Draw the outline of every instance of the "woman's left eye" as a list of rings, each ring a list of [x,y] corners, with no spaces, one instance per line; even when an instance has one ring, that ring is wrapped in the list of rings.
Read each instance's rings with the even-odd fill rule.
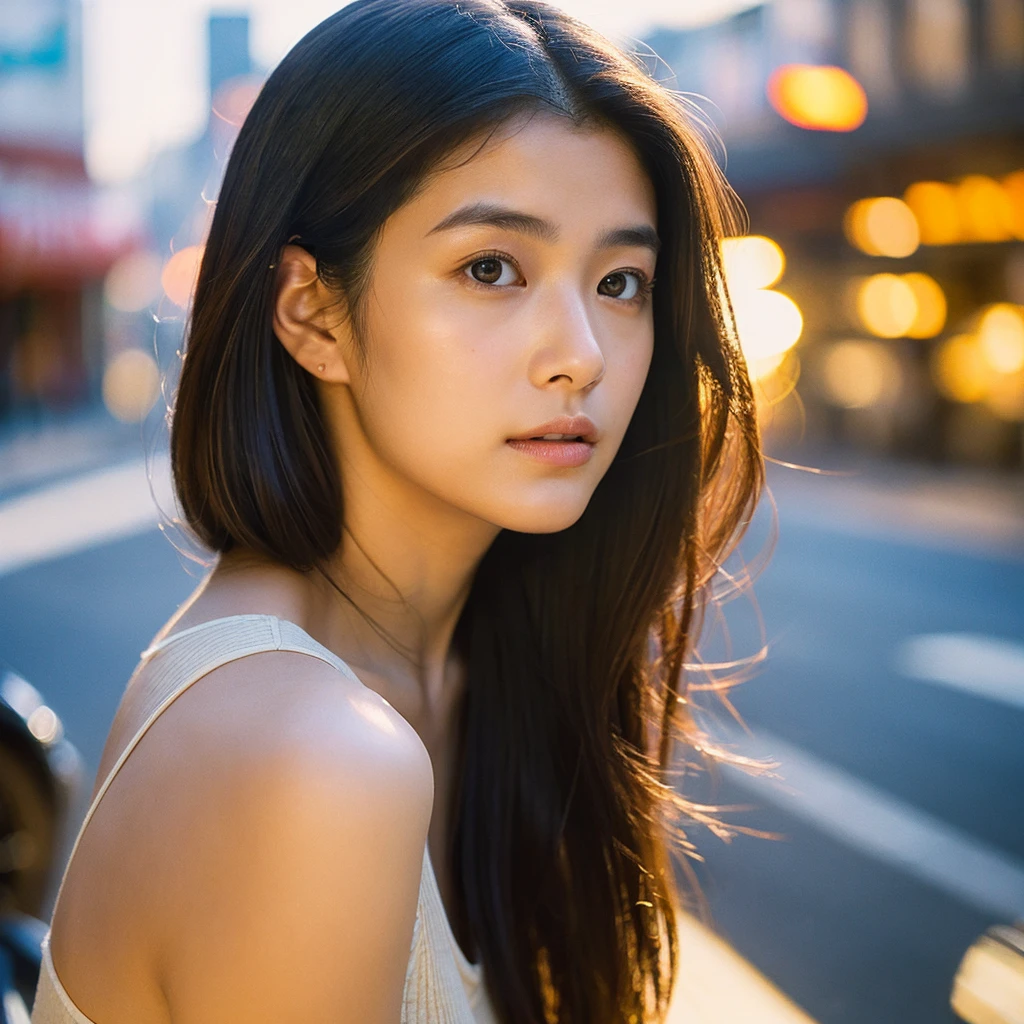
[[[645,275],[638,271],[622,270],[608,275],[600,281],[602,286],[607,285],[611,290],[603,293],[625,301],[638,301],[644,298],[649,293],[651,284]]]

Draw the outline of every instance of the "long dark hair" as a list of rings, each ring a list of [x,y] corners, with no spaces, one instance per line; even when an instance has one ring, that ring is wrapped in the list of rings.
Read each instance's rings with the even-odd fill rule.
[[[342,494],[313,382],[272,333],[275,264],[284,245],[295,236],[315,257],[322,280],[342,290],[358,327],[376,238],[387,217],[413,195],[442,156],[522,112],[552,110],[574,123],[613,126],[628,137],[655,187],[661,245],[653,304],[655,340],[651,370],[619,452],[577,523],[553,535],[501,532],[480,563],[453,640],[468,667],[468,688],[460,711],[459,788],[450,840],[460,922],[476,937],[493,1005],[505,1024],[593,1024],[660,1019],[677,970],[674,855],[687,846],[685,826],[704,815],[671,784],[673,740],[692,741],[695,725],[683,698],[685,657],[695,643],[710,581],[742,535],[765,480],[752,387],[735,336],[722,279],[718,239],[736,230],[738,209],[687,101],[655,80],[641,56],[624,52],[571,16],[538,0],[356,0],[306,34],[270,75],[238,135],[225,174],[198,276],[171,430],[173,476],[184,519],[204,545],[220,553],[242,545],[304,572],[322,566],[342,541]]]

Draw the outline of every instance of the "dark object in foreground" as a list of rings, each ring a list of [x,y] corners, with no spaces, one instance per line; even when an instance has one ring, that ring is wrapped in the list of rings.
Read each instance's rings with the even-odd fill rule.
[[[60,829],[82,776],[81,760],[75,748],[64,738],[61,721],[34,687],[12,670],[0,665],[0,1024],[27,1024],[41,966],[41,943],[48,927],[40,917],[58,842]]]

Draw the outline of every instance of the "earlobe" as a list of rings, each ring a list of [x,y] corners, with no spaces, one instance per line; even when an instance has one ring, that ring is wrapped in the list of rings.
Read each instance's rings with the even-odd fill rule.
[[[302,247],[289,244],[284,247],[276,264],[273,322],[274,334],[296,362],[308,372],[327,382],[349,383],[344,347],[347,320],[343,317],[340,324],[329,326],[329,308],[336,303],[317,274],[316,259]]]

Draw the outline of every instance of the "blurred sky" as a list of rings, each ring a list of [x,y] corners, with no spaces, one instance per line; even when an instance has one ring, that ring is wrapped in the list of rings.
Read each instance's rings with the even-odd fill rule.
[[[83,0],[85,57],[86,159],[90,175],[100,183],[124,180],[139,172],[158,149],[195,137],[205,126],[208,110],[205,20],[209,12],[230,13],[249,10],[252,18],[251,41],[255,61],[263,67],[272,67],[305,32],[344,4],[336,0],[163,0]],[[565,0],[559,5],[619,42],[639,37],[655,25],[691,25],[709,21],[753,4],[757,0]]]

